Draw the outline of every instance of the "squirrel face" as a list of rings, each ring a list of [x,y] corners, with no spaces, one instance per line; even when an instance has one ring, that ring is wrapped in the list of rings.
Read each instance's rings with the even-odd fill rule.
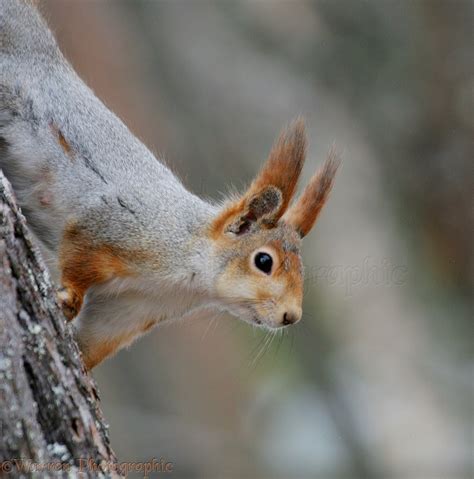
[[[215,293],[220,303],[230,312],[248,322],[269,328],[278,328],[299,322],[302,314],[303,268],[300,254],[301,240],[309,232],[328,197],[339,162],[331,152],[324,165],[312,178],[300,198],[289,208],[304,161],[306,152],[306,141],[303,120],[296,120],[277,140],[266,163],[245,194],[228,202],[211,223],[208,233],[214,244],[214,257],[219,259],[218,272],[215,281]]]
[[[300,255],[300,239],[295,230],[281,222],[276,228],[248,233],[245,238],[230,238],[218,248],[223,259],[216,285],[217,294],[227,310],[236,316],[250,323],[270,328],[278,328],[299,322],[302,313],[303,267]]]

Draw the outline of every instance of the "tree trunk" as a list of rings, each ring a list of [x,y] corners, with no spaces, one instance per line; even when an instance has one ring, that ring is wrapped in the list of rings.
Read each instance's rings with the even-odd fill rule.
[[[78,348],[55,300],[55,293],[43,262],[29,232],[24,218],[15,202],[10,184],[0,170],[0,477],[11,471],[12,477],[18,477],[23,469],[42,468],[41,477],[59,477],[55,470],[82,470],[84,477],[96,477],[101,473],[113,476],[108,466],[117,462],[110,445],[106,425],[99,407],[96,386],[84,368]]]

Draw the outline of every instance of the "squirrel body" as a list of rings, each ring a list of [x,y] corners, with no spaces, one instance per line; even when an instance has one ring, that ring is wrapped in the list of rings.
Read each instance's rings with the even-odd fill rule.
[[[277,328],[298,321],[301,316],[303,270],[299,252],[301,239],[309,231],[328,195],[337,166],[335,159],[330,158],[319,173],[315,175],[298,201],[289,208],[307,149],[302,120],[294,122],[275,144],[265,165],[246,193],[223,204],[212,204],[189,192],[170,170],[151,153],[82,81],[62,55],[53,36],[35,7],[21,0],[0,0],[0,166],[11,182],[26,218],[47,256],[53,258],[64,290],[58,294],[66,316],[71,319],[87,367],[91,368],[160,322],[180,318],[204,309],[230,312],[253,324]]]

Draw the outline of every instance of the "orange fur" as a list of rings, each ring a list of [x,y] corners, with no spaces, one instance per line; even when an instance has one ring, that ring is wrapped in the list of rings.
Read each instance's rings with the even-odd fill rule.
[[[258,175],[251,185],[249,190],[246,196],[251,196],[257,193],[266,187],[271,185],[277,187],[282,193],[283,201],[279,211],[273,220],[278,220],[280,216],[284,213],[295,191],[300,174],[305,160],[307,145],[304,122],[303,118],[299,118],[291,123],[289,127],[281,133],[274,145],[266,162]]]
[[[68,296],[63,303],[66,315],[70,320],[79,312],[86,292],[92,285],[102,283],[114,277],[133,276],[128,260],[132,255],[137,257],[137,253],[123,250],[106,244],[96,245],[85,236],[76,225],[72,224],[66,228],[60,250],[60,267],[62,275],[62,284],[66,288]]]
[[[212,223],[208,234],[212,239],[217,240],[225,229],[228,224],[234,219],[243,214],[245,207],[245,203],[244,199],[236,202],[229,205],[229,207],[222,211]]]
[[[323,166],[312,178],[300,197],[288,210],[283,217],[283,220],[297,230],[301,237],[306,236],[315,223],[323,206],[326,202],[333,185],[334,178],[340,163],[340,161],[334,150],[332,150]]]
[[[72,157],[73,153],[72,148],[65,138],[60,129],[54,125],[52,124],[51,123],[50,127],[53,133],[57,136],[58,142],[65,153],[70,157]]]
[[[128,344],[132,341],[136,334],[135,332],[120,336],[104,342],[91,344],[87,345],[87,349],[84,349],[82,353],[85,366],[89,370],[101,363],[104,359],[117,352],[123,344]]]
[[[147,332],[157,324],[159,320],[149,320],[141,326],[124,334],[109,338],[105,341],[88,344],[83,350],[83,360],[86,366],[86,368],[91,369],[99,364],[108,357],[116,353],[118,350],[131,344],[136,337]]]
[[[143,326],[141,330],[142,333],[146,333],[147,332],[155,326],[158,322],[158,320],[148,320]]]
[[[301,272],[301,263],[300,256],[293,252],[284,252],[282,246],[277,242],[269,243],[274,249],[278,251],[279,257],[283,258],[283,262],[285,262],[285,266],[281,265],[273,272],[273,277],[277,279],[281,279],[285,281],[286,285],[285,292],[286,290],[285,296],[295,298],[302,298],[303,294],[303,288]]]
[[[268,220],[274,223],[283,215],[295,191],[304,162],[306,153],[306,140],[304,120],[300,118],[291,123],[287,129],[282,132],[273,147],[266,162],[246,193],[238,200],[232,203],[215,219],[210,228],[209,235],[212,239],[217,239],[230,223],[236,220],[240,216],[244,216],[247,212],[251,199],[271,186],[275,187],[282,193],[282,202],[278,210]]]
[[[59,138],[59,142],[61,146],[66,154],[71,155],[72,150],[71,147],[64,137],[60,130],[58,133]]]

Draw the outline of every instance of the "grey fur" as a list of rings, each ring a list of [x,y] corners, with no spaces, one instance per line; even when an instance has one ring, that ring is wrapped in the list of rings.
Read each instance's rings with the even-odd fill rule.
[[[61,55],[50,32],[35,9],[20,1],[2,0],[0,18],[1,43],[0,52],[1,137],[11,146],[0,160],[0,165],[11,180],[37,234],[52,248],[57,249],[65,219],[70,217],[87,218],[86,228],[92,232],[97,239],[130,247],[161,248],[163,243],[178,243],[184,229],[194,231],[214,214],[214,208],[187,191],[172,173],[152,155],[150,151],[132,135],[126,126],[96,98],[93,93],[78,77]],[[41,206],[31,201],[31,189],[41,180],[40,175],[45,166],[51,170],[55,180],[51,186],[52,205],[46,217]],[[51,132],[51,125],[58,129],[72,148],[74,159],[70,158],[60,147]],[[50,216],[62,221],[51,230]],[[119,204],[122,208],[107,207],[103,201]],[[140,227],[140,233],[131,235],[129,231]],[[167,219],[167,229],[162,228],[164,215]],[[141,201],[132,193],[137,191]]]

